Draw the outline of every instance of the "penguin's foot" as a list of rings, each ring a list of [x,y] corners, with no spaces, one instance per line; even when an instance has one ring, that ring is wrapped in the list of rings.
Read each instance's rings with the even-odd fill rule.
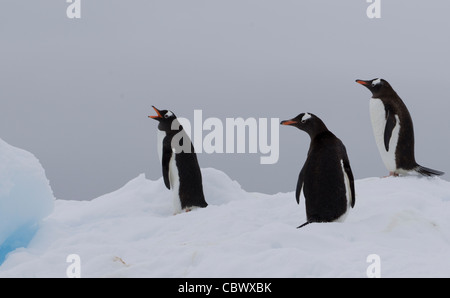
[[[390,171],[388,176],[384,176],[381,178],[383,178],[392,177],[390,176],[398,177],[399,175],[400,174]]]
[[[197,206],[191,206],[189,207],[185,207],[187,208],[183,209],[186,213],[189,212],[194,211],[199,207]]]
[[[193,209],[191,208],[186,208],[184,209],[182,210],[182,211],[173,213],[174,216],[179,214],[183,213],[183,210],[184,210],[185,213],[186,211],[186,213],[191,211]]]

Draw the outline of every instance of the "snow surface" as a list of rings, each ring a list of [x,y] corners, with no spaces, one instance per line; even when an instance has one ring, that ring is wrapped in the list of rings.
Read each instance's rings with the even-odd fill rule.
[[[53,210],[54,198],[53,193],[50,187],[43,168],[35,156],[24,150],[12,146],[0,139],[0,266],[8,253],[19,247],[26,246],[33,237],[39,226],[41,220],[50,214]]]
[[[69,265],[66,261],[67,255],[76,254],[80,256],[81,277],[330,277],[366,277],[366,271],[371,264],[366,261],[370,254],[378,254],[381,262],[381,277],[450,277],[450,219],[450,183],[439,178],[404,177],[370,178],[355,181],[356,203],[344,223],[310,224],[299,230],[295,227],[305,222],[304,198],[296,205],[294,192],[271,195],[245,192],[236,181],[232,181],[225,173],[215,169],[203,168],[204,191],[209,207],[173,216],[172,195],[164,186],[162,178],[156,181],[147,180],[143,173],[118,190],[90,201],[56,201],[54,211],[44,222],[27,248],[19,248],[10,253],[0,269],[0,277],[65,277]]]

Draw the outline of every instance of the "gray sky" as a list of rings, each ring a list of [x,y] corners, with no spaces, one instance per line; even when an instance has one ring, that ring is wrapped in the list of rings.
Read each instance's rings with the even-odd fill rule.
[[[161,177],[156,148],[156,122],[146,117],[154,113],[150,105],[171,110],[180,116],[193,120],[194,109],[202,109],[204,118],[272,118],[289,119],[302,112],[311,112],[319,116],[346,145],[354,175],[357,179],[387,174],[376,147],[369,118],[369,91],[355,83],[355,79],[370,79],[381,77],[389,81],[408,106],[415,125],[416,157],[418,164],[450,173],[450,160],[448,156],[450,122],[448,115],[450,105],[448,92],[450,60],[449,20],[450,2],[442,0],[424,1],[413,0],[381,1],[381,19],[369,19],[365,13],[369,4],[364,0],[353,1],[197,0],[81,0],[81,19],[68,19],[65,12],[69,4],[64,1],[30,0],[2,0],[0,4],[0,137],[12,145],[28,150],[37,156],[44,167],[56,197],[62,199],[87,200],[115,190],[142,172],[152,181]],[[247,190],[269,193],[293,191],[310,142],[307,134],[291,127],[280,127],[280,157],[277,164],[259,165],[260,154],[199,154],[200,167],[214,167],[227,173]]]

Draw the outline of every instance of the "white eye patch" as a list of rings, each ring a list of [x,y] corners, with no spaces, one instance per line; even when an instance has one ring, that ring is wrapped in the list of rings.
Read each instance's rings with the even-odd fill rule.
[[[305,113],[301,120],[301,122],[304,122],[312,117],[310,114],[306,113]]]
[[[381,83],[381,79],[379,78],[375,80],[372,82],[372,85],[374,86]]]
[[[167,111],[167,112],[164,117],[167,118],[168,118],[174,115],[173,114],[171,111]]]

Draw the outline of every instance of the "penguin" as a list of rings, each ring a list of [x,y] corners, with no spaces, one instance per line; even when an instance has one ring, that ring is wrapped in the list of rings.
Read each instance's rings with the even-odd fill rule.
[[[372,80],[356,80],[356,82],[364,86],[370,90],[372,94],[370,101],[370,116],[374,135],[377,146],[384,164],[389,172],[389,176],[393,176],[406,175],[412,173],[417,173],[426,176],[439,176],[445,173],[425,167],[418,164],[415,159],[414,146],[414,135],[413,122],[410,114],[406,106],[402,100],[387,81],[383,79],[377,78]]]
[[[161,164],[164,183],[168,190],[172,189],[175,214],[180,213],[184,210],[188,212],[198,207],[203,208],[208,206],[204,196],[201,171],[194,148],[190,139],[172,111],[168,110],[160,110],[152,106],[157,115],[148,117],[158,121],[158,153]]]
[[[345,220],[349,210],[355,206],[355,194],[354,179],[346,149],[342,141],[330,132],[322,120],[315,115],[310,113],[303,113],[290,120],[281,121],[281,125],[286,125],[293,126],[308,133],[311,139],[310,145],[306,160],[301,170],[299,175],[295,194],[297,203],[300,204],[300,196],[302,189],[305,198],[305,202],[307,222],[296,228],[300,228],[312,222],[341,222]]]

